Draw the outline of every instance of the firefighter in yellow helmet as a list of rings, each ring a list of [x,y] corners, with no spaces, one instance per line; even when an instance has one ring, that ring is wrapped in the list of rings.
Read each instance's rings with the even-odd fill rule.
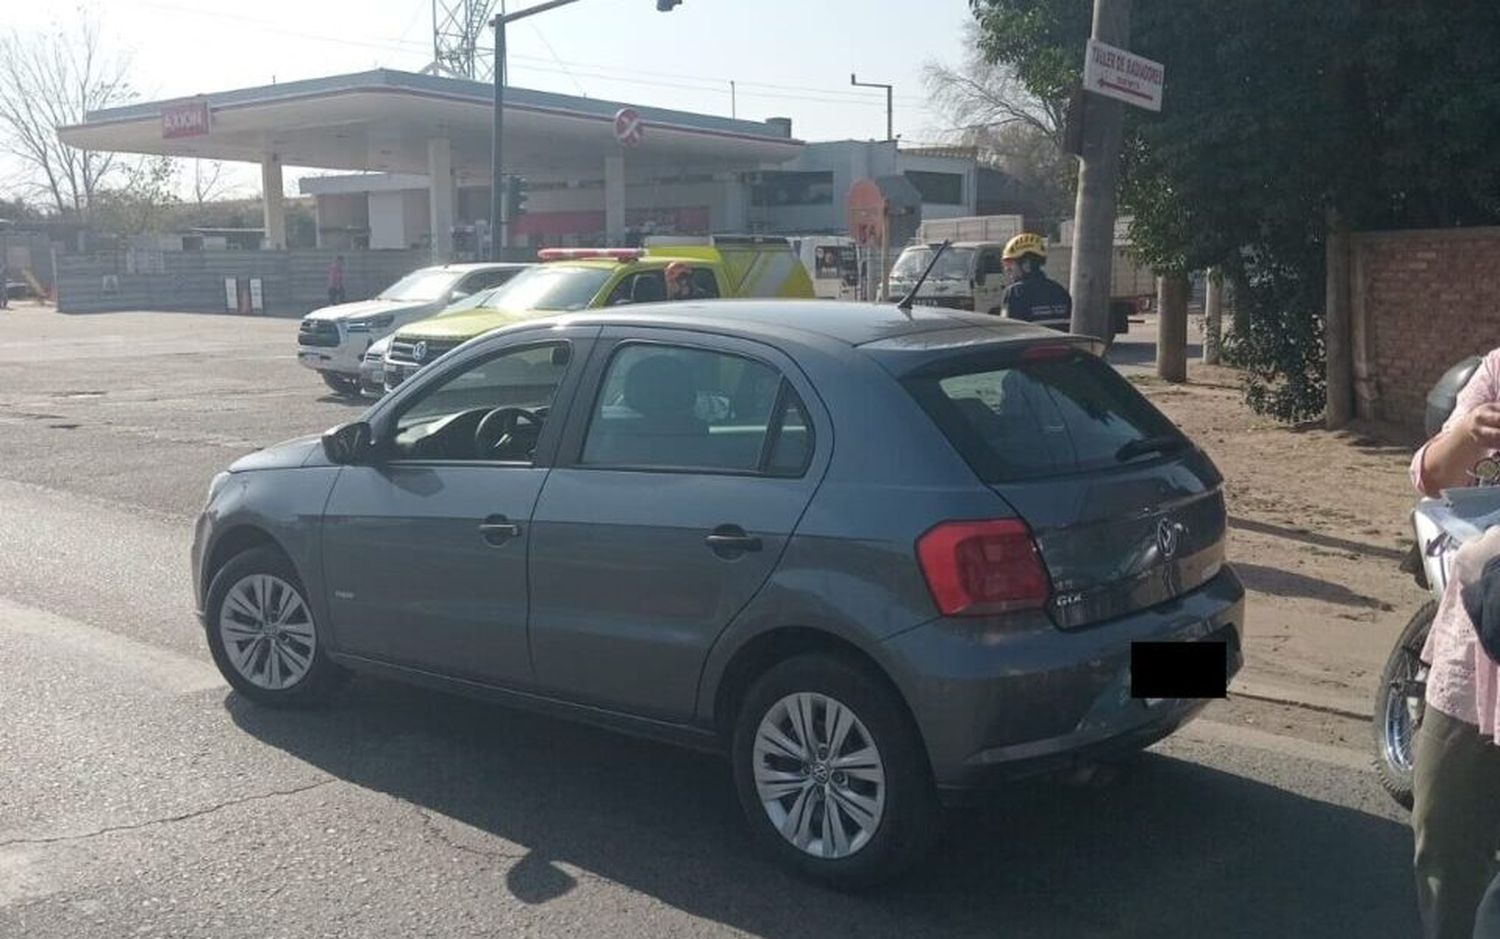
[[[1010,282],[1002,297],[1003,316],[1067,331],[1070,327],[1072,300],[1066,288],[1046,276],[1042,269],[1046,260],[1046,247],[1042,237],[1033,233],[1021,233],[1010,239],[1003,250],[1002,257]]]

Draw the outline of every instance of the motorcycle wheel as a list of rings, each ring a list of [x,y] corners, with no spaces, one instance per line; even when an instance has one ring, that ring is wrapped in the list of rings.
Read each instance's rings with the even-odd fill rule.
[[[1382,673],[1376,693],[1373,711],[1374,765],[1381,787],[1401,806],[1411,809],[1414,746],[1416,731],[1420,726],[1425,707],[1426,664],[1419,658],[1438,609],[1437,601],[1429,601],[1416,611],[1402,631]]]

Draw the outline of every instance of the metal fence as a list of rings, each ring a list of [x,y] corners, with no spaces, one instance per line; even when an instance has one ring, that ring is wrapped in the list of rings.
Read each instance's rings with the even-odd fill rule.
[[[272,315],[301,315],[327,303],[328,270],[338,252],[330,250],[269,251],[154,251],[124,250],[101,255],[57,255],[58,310],[65,313],[88,313],[130,310],[160,310],[198,312],[239,311],[247,283],[258,282],[256,312]],[[410,271],[430,262],[428,252],[413,250],[343,251],[345,298],[353,300],[371,297]]]

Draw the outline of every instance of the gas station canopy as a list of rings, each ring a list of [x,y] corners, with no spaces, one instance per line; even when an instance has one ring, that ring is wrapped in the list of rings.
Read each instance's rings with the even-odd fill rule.
[[[63,142],[79,148],[260,163],[271,158],[284,165],[360,171],[429,173],[430,141],[448,140],[454,174],[466,178],[484,178],[489,172],[494,89],[487,83],[382,69],[373,71],[215,93],[189,98],[129,105],[89,113],[84,123],[58,129]],[[597,175],[603,160],[624,150],[614,136],[614,119],[624,103],[507,87],[503,141],[506,172],[563,177],[576,174]],[[790,137],[786,125],[636,106],[644,134],[627,152],[633,167],[744,169],[783,162],[798,156],[804,144]]]

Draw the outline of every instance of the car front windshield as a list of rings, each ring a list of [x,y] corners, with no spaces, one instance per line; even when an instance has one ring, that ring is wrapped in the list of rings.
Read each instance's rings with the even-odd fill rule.
[[[439,316],[464,312],[473,309],[489,306],[489,301],[501,288],[497,286],[484,289],[470,296],[453,303],[446,307],[438,314]]]
[[[929,276],[929,280],[964,279],[970,277],[974,248],[949,248],[944,251]],[[937,247],[910,248],[904,251],[892,269],[892,277],[897,279],[914,280],[920,276],[932,259]]]
[[[378,299],[408,302],[428,302],[439,299],[449,291],[460,277],[457,273],[440,269],[422,269],[409,274],[379,294]]]
[[[496,289],[485,306],[516,310],[572,311],[586,308],[611,276],[611,270],[603,267],[562,266],[547,265],[528,270]]]

